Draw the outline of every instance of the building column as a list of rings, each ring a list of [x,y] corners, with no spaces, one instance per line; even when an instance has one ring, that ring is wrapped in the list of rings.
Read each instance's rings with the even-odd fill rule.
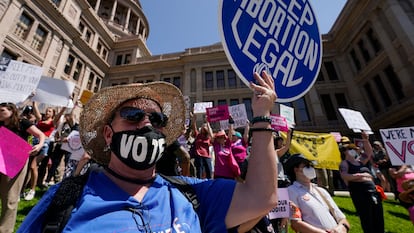
[[[85,67],[83,71],[82,70],[83,74],[83,79],[78,81],[82,81],[80,82],[79,83],[80,90],[81,92],[86,89],[87,89],[87,85],[89,80],[89,76],[91,72],[91,70],[89,66],[85,64]],[[96,80],[92,80],[91,90],[92,89],[93,91],[93,87],[94,83],[92,83]],[[81,75],[80,77],[82,77]]]
[[[124,31],[129,31],[128,27],[129,25],[130,16],[131,12],[131,8],[128,8],[127,14],[126,16],[126,20],[124,26]]]
[[[136,28],[136,33],[134,34],[139,35],[139,30],[141,22],[141,19],[138,17],[140,16],[138,16]]]
[[[97,14],[98,14],[98,13],[100,6],[101,0],[97,0],[94,10]]]
[[[10,24],[14,25],[11,27],[15,27],[15,26],[19,19],[19,17],[15,17],[17,14],[18,16],[21,8],[21,3],[20,5],[19,1],[12,1],[12,2],[6,10],[3,15],[3,19],[14,19],[16,20],[11,22],[8,20],[0,20],[0,43],[1,45],[5,44],[3,43],[5,38],[9,32],[10,28]]]
[[[110,17],[110,22],[111,22],[113,23],[116,11],[118,1],[117,3],[117,0],[115,0],[113,4],[113,5]]]
[[[54,75],[54,77],[61,78],[63,74],[64,70],[67,60],[69,54],[70,46],[69,48],[69,43],[64,41],[63,43],[63,47],[60,54],[59,59],[57,63],[56,68]]]
[[[50,69],[53,65],[54,59],[56,52],[57,49],[60,42],[60,38],[56,35],[52,35],[50,41],[49,45],[46,52],[45,57],[43,64],[43,67],[45,71],[49,71],[44,75],[49,75],[53,76],[53,74],[48,74],[48,72],[52,69]]]

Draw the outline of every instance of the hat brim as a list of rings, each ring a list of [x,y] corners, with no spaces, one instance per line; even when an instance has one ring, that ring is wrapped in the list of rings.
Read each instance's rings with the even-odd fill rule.
[[[299,156],[295,156],[290,158],[286,161],[285,166],[286,172],[292,172],[293,168],[299,164],[303,163],[308,164],[308,163],[311,164],[313,163],[309,160],[303,157]]]
[[[143,84],[131,84],[114,86],[101,89],[99,92],[93,95],[85,106],[80,116],[80,134],[83,146],[86,152],[95,160],[99,163],[106,165],[109,163],[110,155],[110,151],[105,151],[106,145],[103,134],[103,127],[107,124],[115,109],[121,104],[128,100],[141,98],[150,99],[158,103],[162,109],[163,112],[169,119],[167,124],[163,131],[166,136],[167,144],[170,144],[180,136],[184,129],[185,125],[185,103],[181,91],[175,86],[166,82],[152,82]]]

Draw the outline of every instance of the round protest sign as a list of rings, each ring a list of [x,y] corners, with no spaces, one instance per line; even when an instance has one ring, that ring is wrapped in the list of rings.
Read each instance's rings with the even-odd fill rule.
[[[253,72],[260,72],[264,70],[271,74],[275,81],[275,87],[278,97],[278,102],[290,102],[298,99],[307,93],[317,79],[322,59],[322,44],[316,18],[308,0],[220,0],[219,7],[219,24],[224,50],[233,68],[247,86],[253,80]]]

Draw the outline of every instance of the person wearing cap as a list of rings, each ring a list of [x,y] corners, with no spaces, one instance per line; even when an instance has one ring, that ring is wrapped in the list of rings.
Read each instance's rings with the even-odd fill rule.
[[[382,201],[381,197],[377,190],[374,182],[374,178],[367,166],[373,155],[372,147],[369,141],[369,137],[367,133],[363,131],[361,134],[365,156],[360,156],[359,149],[355,144],[348,142],[342,142],[340,145],[341,157],[345,158],[340,164],[339,168],[341,176],[348,188],[352,200],[359,217],[363,231],[366,233],[372,232],[373,233],[384,232],[384,221]]]
[[[238,164],[233,155],[231,146],[232,142],[228,139],[233,136],[230,130],[227,136],[224,130],[220,130],[214,135],[213,142],[213,147],[215,156],[214,173],[214,178],[238,179],[240,175],[240,169]]]
[[[196,211],[186,197],[175,187],[156,173],[155,164],[162,155],[166,145],[176,140],[184,128],[185,114],[185,104],[181,91],[173,85],[165,82],[150,82],[152,83],[122,85],[104,88],[94,95],[85,106],[80,117],[80,135],[84,148],[96,162],[101,164],[102,168],[90,170],[88,179],[65,227],[62,232],[169,232],[225,232],[229,229],[242,232],[254,226],[259,219],[273,208],[277,203],[276,163],[274,157],[272,135],[269,121],[258,121],[253,126],[252,157],[245,183],[238,183],[234,180],[220,179],[201,179],[178,176],[191,186],[197,195],[199,206]],[[260,75],[254,74],[257,84],[252,83],[250,87],[255,93],[252,98],[253,116],[268,119],[276,98],[273,78],[264,72]],[[41,232],[44,213],[61,183],[49,188],[37,205],[27,215],[17,232]],[[164,122],[162,114],[166,115],[169,119],[165,127],[159,128]]]
[[[295,154],[290,156],[285,165],[286,172],[293,184],[287,187],[291,204],[290,218],[291,222],[291,226],[295,231],[303,233],[312,232],[325,232],[346,233],[350,230],[350,225],[342,211],[341,211],[327,191],[313,183],[312,180],[316,178],[316,172],[311,161],[307,159],[301,154]]]

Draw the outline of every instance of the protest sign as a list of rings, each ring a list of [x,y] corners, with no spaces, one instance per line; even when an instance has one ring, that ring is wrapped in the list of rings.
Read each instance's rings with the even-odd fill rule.
[[[198,103],[194,103],[194,108],[193,113],[195,114],[202,113],[206,113],[206,108],[210,108],[213,107],[213,102],[200,102]]]
[[[231,115],[234,121],[234,128],[244,127],[247,125],[247,121],[248,121],[246,109],[245,104],[239,104],[237,105],[233,105],[228,107],[230,115]],[[220,121],[220,128],[226,130],[229,128],[228,125],[228,120],[223,120],[225,121]]]
[[[85,91],[84,89],[81,95],[79,100],[84,106],[92,96],[94,93],[90,91],[85,89]]]
[[[84,150],[81,141],[79,133],[79,131],[75,130],[74,130],[68,135],[67,140],[67,142],[62,143],[61,149],[71,153],[71,154],[70,158],[76,160],[80,160],[84,154],[85,151]]]
[[[299,131],[295,130],[292,136],[291,145],[289,151],[291,154],[300,153],[304,155],[308,159],[312,161],[316,161],[315,168],[324,168],[334,170],[338,170],[341,160],[338,145],[335,140],[334,136],[329,133],[316,133]],[[280,135],[286,140],[286,133],[281,132]]]
[[[224,50],[229,61],[235,71],[245,84],[249,87],[249,82],[255,82],[252,73],[265,70],[273,77],[278,95],[277,102],[291,102],[298,99],[307,93],[316,81],[322,61],[322,42],[316,18],[308,0],[298,1],[283,1],[271,0],[267,1],[245,0],[219,0],[219,26]]]
[[[288,132],[289,129],[288,126],[286,119],[282,116],[275,114],[271,114],[270,119],[271,117],[272,123],[271,121],[271,126],[274,130],[279,131]]]
[[[278,203],[276,207],[272,209],[269,213],[269,219],[284,218],[288,218],[290,213],[289,202],[290,198],[289,200],[288,189],[286,188],[278,188],[277,192],[278,198]]]
[[[283,116],[285,118],[289,128],[294,128],[295,124],[294,112],[294,108],[281,104],[280,103],[279,109],[280,107],[280,116]]]
[[[380,129],[380,133],[383,141],[384,142],[384,146],[390,158],[391,163],[395,166],[399,166],[405,164],[410,165],[414,165],[414,127],[404,127],[402,128],[398,128]]]
[[[338,132],[330,132],[331,135],[333,135],[337,143],[341,142],[341,137],[342,137],[340,133]]]
[[[4,127],[0,127],[0,172],[6,175],[11,178],[14,178],[17,173],[23,168],[29,156],[29,152],[30,152],[32,148],[27,142],[17,135]]]
[[[9,102],[16,103],[24,101],[37,87],[43,71],[42,67],[32,65],[18,61],[14,60],[9,60],[3,57],[0,60],[0,102]]]
[[[227,105],[221,105],[219,106],[213,107],[211,108],[207,108],[206,111],[207,121],[210,122],[214,122],[222,120],[228,120],[229,118],[229,109]]]
[[[59,106],[68,107],[73,106],[73,101],[72,103],[71,98],[75,85],[76,84],[70,81],[63,80],[42,76],[38,85],[36,89],[36,94],[31,99],[40,103],[44,103],[55,106]]]
[[[359,133],[363,130],[369,134],[373,133],[370,127],[360,112],[351,109],[339,108],[339,111],[343,117],[348,127],[349,128],[353,130],[354,132]]]

